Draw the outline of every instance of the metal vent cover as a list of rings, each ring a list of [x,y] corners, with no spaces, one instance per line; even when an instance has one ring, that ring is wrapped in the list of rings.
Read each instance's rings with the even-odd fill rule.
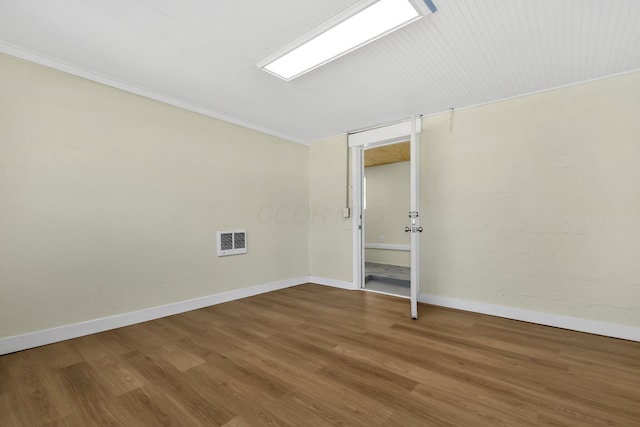
[[[246,249],[246,241],[245,236],[246,238],[246,234],[245,232],[241,232],[239,233],[234,233],[233,238],[233,245],[235,249]]]
[[[247,235],[246,230],[235,230],[231,231],[217,231],[217,256],[226,256],[247,253]]]

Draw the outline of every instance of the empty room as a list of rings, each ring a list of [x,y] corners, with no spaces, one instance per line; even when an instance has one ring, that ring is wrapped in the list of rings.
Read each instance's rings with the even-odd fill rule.
[[[237,0],[0,0],[0,426],[640,426],[640,0],[487,0]]]

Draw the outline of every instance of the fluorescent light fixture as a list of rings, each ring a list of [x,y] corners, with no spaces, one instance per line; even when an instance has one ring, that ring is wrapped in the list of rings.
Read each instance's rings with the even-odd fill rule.
[[[423,17],[424,3],[420,1],[415,3],[411,0],[363,0],[354,6],[279,51],[259,62],[256,66],[280,78],[288,81],[316,68],[390,33]]]

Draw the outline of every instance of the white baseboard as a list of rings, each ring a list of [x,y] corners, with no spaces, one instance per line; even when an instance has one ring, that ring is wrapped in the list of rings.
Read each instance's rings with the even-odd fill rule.
[[[308,276],[264,284],[169,304],[91,320],[4,338],[0,338],[0,355],[14,352],[87,335],[151,320],[218,304],[290,287],[302,284],[310,281]]]
[[[640,342],[640,328],[568,316],[491,304],[421,293],[418,297],[419,302],[495,316],[572,330]]]
[[[315,276],[305,276],[221,293],[198,298],[111,316],[10,337],[0,338],[0,355],[6,354],[48,344],[147,321],[260,294],[299,285],[309,282],[349,290],[357,289],[352,282],[343,281]],[[640,328],[541,312],[421,293],[418,300],[425,303],[529,322],[640,342]]]
[[[342,289],[353,290],[357,289],[353,282],[342,281],[333,279],[326,278],[315,276],[308,276],[308,282],[328,286],[334,287]]]

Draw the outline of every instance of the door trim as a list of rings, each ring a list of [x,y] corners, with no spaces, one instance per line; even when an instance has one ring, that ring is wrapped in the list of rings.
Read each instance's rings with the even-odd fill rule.
[[[417,213],[419,209],[419,191],[418,187],[419,173],[419,154],[418,150],[419,140],[418,136],[422,129],[422,117],[414,117],[407,120],[359,132],[355,132],[348,135],[348,144],[351,149],[351,163],[353,190],[352,208],[353,212],[352,220],[353,242],[353,280],[355,288],[360,289],[364,287],[364,248],[363,199],[364,161],[364,149],[387,145],[408,140],[411,140],[411,155],[410,210]],[[411,317],[417,320],[417,297],[419,293],[419,234],[416,230],[420,227],[419,216],[411,220]]]

